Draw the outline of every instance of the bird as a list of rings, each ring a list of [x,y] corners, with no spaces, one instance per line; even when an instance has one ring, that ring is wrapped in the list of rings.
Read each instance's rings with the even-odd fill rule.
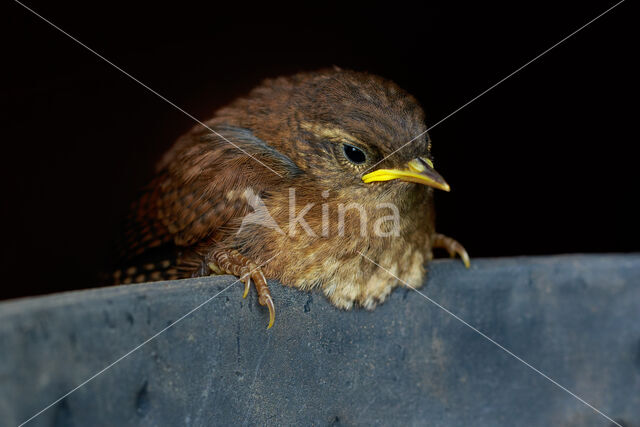
[[[469,256],[461,243],[435,231],[434,190],[450,191],[450,187],[434,167],[431,140],[427,132],[424,112],[417,99],[391,81],[373,74],[335,67],[266,79],[247,94],[237,98],[178,138],[158,163],[155,175],[132,206],[123,232],[120,266],[113,274],[113,284],[125,284],[222,274],[236,275],[245,285],[243,297],[247,296],[253,282],[260,304],[269,310],[269,329],[275,322],[275,304],[266,279],[275,279],[284,285],[305,291],[320,290],[334,306],[346,310],[356,307],[372,310],[386,299],[394,288],[405,282],[420,287],[435,248],[443,248],[469,266]]]

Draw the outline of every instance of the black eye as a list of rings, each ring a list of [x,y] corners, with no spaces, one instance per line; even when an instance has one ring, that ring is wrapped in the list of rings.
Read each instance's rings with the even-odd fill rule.
[[[351,145],[343,144],[343,151],[346,158],[351,162],[358,165],[365,163],[366,159],[366,154],[360,149]]]

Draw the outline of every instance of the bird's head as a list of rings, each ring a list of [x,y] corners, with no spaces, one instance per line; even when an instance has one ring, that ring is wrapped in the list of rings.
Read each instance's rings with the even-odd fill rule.
[[[416,99],[392,82],[377,76],[359,72],[336,69],[300,74],[289,77],[267,80],[245,97],[219,112],[216,121],[230,122],[252,130],[255,135],[290,158],[309,176],[323,183],[326,188],[349,188],[358,192],[375,191],[380,194],[401,191],[415,183],[449,192],[449,186],[433,166],[430,141],[426,131],[423,111]]]

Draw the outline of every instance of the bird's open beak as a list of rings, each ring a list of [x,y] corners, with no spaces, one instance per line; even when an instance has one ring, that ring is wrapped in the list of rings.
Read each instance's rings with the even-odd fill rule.
[[[376,181],[387,181],[397,179],[404,181],[413,182],[429,186],[434,188],[443,190],[448,192],[451,189],[444,179],[433,167],[433,163],[427,158],[419,157],[407,163],[407,169],[403,170],[399,169],[380,169],[366,174],[362,177],[363,183],[368,183]]]

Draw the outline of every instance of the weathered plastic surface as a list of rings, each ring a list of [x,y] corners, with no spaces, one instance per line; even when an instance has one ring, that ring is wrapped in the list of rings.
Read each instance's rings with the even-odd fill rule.
[[[319,294],[307,294],[271,283],[277,309],[277,324],[267,332],[267,311],[258,305],[254,292],[243,301],[242,286],[239,282],[183,319],[184,315],[232,284],[233,278],[226,276],[73,292],[0,304],[0,425],[17,425],[176,321],[180,321],[28,423],[47,426],[132,425],[323,425],[334,424],[539,426],[576,425],[608,426],[612,423],[412,290],[398,288],[387,302],[374,311],[338,311]],[[623,425],[640,426],[640,255],[568,256],[474,260],[471,270],[464,269],[459,261],[438,261],[432,264],[424,293]]]

